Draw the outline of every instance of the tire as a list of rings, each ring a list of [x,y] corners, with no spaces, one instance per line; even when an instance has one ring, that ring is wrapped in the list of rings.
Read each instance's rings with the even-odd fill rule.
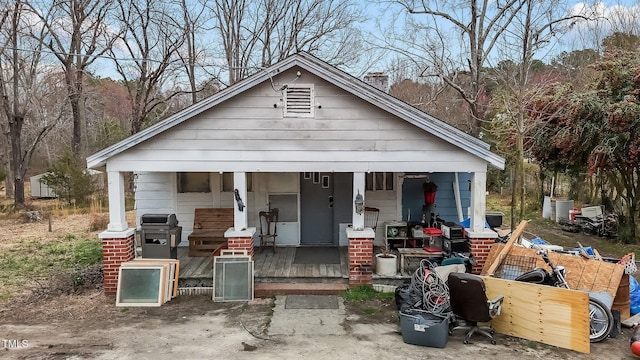
[[[589,301],[590,335],[590,342],[593,343],[600,342],[609,336],[614,324],[614,318],[609,308],[603,303],[600,300],[590,297]]]

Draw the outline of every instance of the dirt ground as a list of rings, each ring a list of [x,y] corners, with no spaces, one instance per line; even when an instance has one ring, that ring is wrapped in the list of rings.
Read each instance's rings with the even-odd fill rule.
[[[518,357],[529,359],[631,359],[629,348],[630,329],[624,329],[623,335],[591,346],[591,354],[587,355],[534,342],[510,337],[498,334],[497,346],[481,338],[474,338],[472,344],[462,345],[462,336],[458,333],[450,337],[446,348],[440,349],[410,345],[403,343],[395,304],[391,301],[385,302],[376,301],[346,305],[347,315],[343,324],[347,336],[268,336],[266,331],[272,315],[273,299],[262,299],[247,303],[214,303],[206,296],[181,296],[158,308],[116,308],[113,299],[94,289],[82,293],[31,300],[24,296],[0,303],[0,359],[195,359],[212,358],[235,359],[334,359],[338,356],[353,359],[511,359]],[[73,215],[62,219],[54,219],[52,233],[48,232],[46,223],[25,224],[14,220],[0,220],[0,252],[19,241],[26,241],[34,235],[49,239],[70,232],[96,236],[88,230],[87,215]],[[357,327],[361,329],[370,326],[372,332],[352,331]],[[383,332],[376,324],[388,324]],[[584,244],[588,239],[580,239]]]

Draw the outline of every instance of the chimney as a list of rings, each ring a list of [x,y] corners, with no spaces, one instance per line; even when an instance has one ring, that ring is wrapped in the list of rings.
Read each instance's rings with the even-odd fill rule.
[[[386,93],[388,92],[389,82],[388,75],[384,74],[384,72],[368,72],[364,77],[364,82],[379,89],[380,90]]]

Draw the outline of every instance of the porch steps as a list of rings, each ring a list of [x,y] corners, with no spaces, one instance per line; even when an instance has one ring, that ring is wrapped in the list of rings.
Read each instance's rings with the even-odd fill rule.
[[[299,283],[283,282],[256,282],[254,288],[254,296],[258,298],[269,297],[276,295],[337,295],[347,290],[349,287],[347,283],[329,282],[303,282]]]

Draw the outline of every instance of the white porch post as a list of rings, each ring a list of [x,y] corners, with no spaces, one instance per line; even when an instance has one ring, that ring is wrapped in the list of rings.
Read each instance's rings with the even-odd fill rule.
[[[248,218],[247,197],[246,174],[245,172],[234,172],[234,229],[237,231],[242,231],[247,229],[248,225]]]
[[[471,191],[471,209],[472,211],[470,215],[470,230],[474,232],[480,232],[484,231],[486,207],[486,172],[476,172],[472,174]]]
[[[365,172],[353,172],[353,187],[352,210],[352,221],[354,230],[364,230],[364,211],[359,214],[356,211],[355,200],[357,195],[360,194],[364,200],[365,192]],[[365,201],[366,204],[366,198]]]
[[[127,230],[128,226],[126,219],[125,208],[124,173],[113,171],[107,171],[108,181],[109,211],[109,223],[107,227],[107,231],[116,232]]]

